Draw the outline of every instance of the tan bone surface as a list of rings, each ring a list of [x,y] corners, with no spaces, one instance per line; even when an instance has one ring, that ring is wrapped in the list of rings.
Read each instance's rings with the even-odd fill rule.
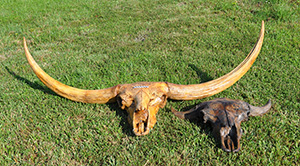
[[[127,84],[122,85],[118,92],[119,96],[118,102],[121,108],[127,110],[129,123],[133,126],[133,130],[136,135],[144,135],[149,133],[150,129],[152,129],[156,122],[156,115],[159,109],[164,107],[166,103],[167,99],[166,93],[168,92],[168,87],[166,83],[162,82],[139,82],[141,83]]]

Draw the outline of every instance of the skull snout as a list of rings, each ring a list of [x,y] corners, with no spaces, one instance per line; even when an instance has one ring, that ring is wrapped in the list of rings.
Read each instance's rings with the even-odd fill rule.
[[[220,132],[221,140],[221,146],[222,150],[226,151],[227,152],[237,152],[241,149],[240,146],[240,139],[242,134],[242,130],[241,129],[237,129],[236,126],[232,126],[234,127],[225,127],[221,128]]]
[[[223,150],[227,152],[238,152],[240,149],[240,142],[239,140],[235,140],[235,138],[231,138],[230,136],[226,136],[225,139],[224,137],[221,143],[222,145],[221,144],[222,148],[221,146],[222,150]]]
[[[134,135],[140,136],[148,134],[150,132],[149,123],[149,111],[144,109],[142,110],[135,110],[134,114],[133,115],[133,132],[136,134]]]

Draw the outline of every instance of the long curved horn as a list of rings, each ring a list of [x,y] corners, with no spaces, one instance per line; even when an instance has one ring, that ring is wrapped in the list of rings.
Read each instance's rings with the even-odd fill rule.
[[[265,105],[261,107],[253,106],[249,104],[250,112],[249,116],[259,116],[264,114],[268,112],[268,111],[271,107],[271,100],[269,99],[267,103],[266,105],[265,103]]]
[[[241,64],[240,64],[233,70],[229,73],[217,79],[204,83],[200,84],[186,85],[182,85],[170,83],[168,83],[169,89],[168,97],[175,100],[190,100],[199,99],[211,96],[220,92],[226,89],[232,85],[242,77],[250,68],[254,62],[258,55],[261,49],[263,41],[264,35],[264,21],[262,21],[262,23],[259,37],[255,45],[252,49],[248,55]]]
[[[97,90],[86,90],[74,88],[64,84],[54,79],[44,72],[35,61],[31,55],[29,51],[27,46],[25,37],[24,36],[23,40],[26,57],[32,69],[39,79],[49,88],[59,95],[74,101],[82,102],[87,103],[106,103],[114,99],[117,94],[117,90],[119,87],[119,85],[105,89]]]

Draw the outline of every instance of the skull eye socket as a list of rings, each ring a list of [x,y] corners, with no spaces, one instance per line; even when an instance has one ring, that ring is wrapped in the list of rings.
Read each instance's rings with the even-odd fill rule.
[[[124,97],[125,96],[121,97],[123,96],[118,96],[117,98],[117,102],[120,108],[121,107],[123,109],[130,107],[132,107],[134,104],[134,102],[131,98],[131,96],[127,97],[126,96]]]
[[[117,98],[117,102],[120,108],[121,106],[122,108],[122,99],[119,95]]]
[[[156,95],[152,97],[149,102],[149,105],[153,105],[151,106],[156,105],[164,105],[164,103],[166,100],[166,95],[162,95],[160,96]]]

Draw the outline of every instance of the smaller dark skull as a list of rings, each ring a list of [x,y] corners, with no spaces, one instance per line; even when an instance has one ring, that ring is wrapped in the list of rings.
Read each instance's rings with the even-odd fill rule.
[[[249,116],[257,116],[262,115],[268,112],[271,107],[271,100],[269,100],[265,106],[259,107],[253,106],[243,101],[239,100],[235,100],[224,98],[220,98],[204,102],[197,105],[193,108],[188,111],[184,112],[179,112],[171,108],[174,115],[182,119],[186,119],[191,120],[196,119],[203,118],[205,124],[208,120],[212,124],[213,128],[213,133],[216,138],[221,140],[221,147],[224,151],[229,152],[237,152],[241,149],[240,145],[240,141],[242,134],[241,122],[247,121]]]

